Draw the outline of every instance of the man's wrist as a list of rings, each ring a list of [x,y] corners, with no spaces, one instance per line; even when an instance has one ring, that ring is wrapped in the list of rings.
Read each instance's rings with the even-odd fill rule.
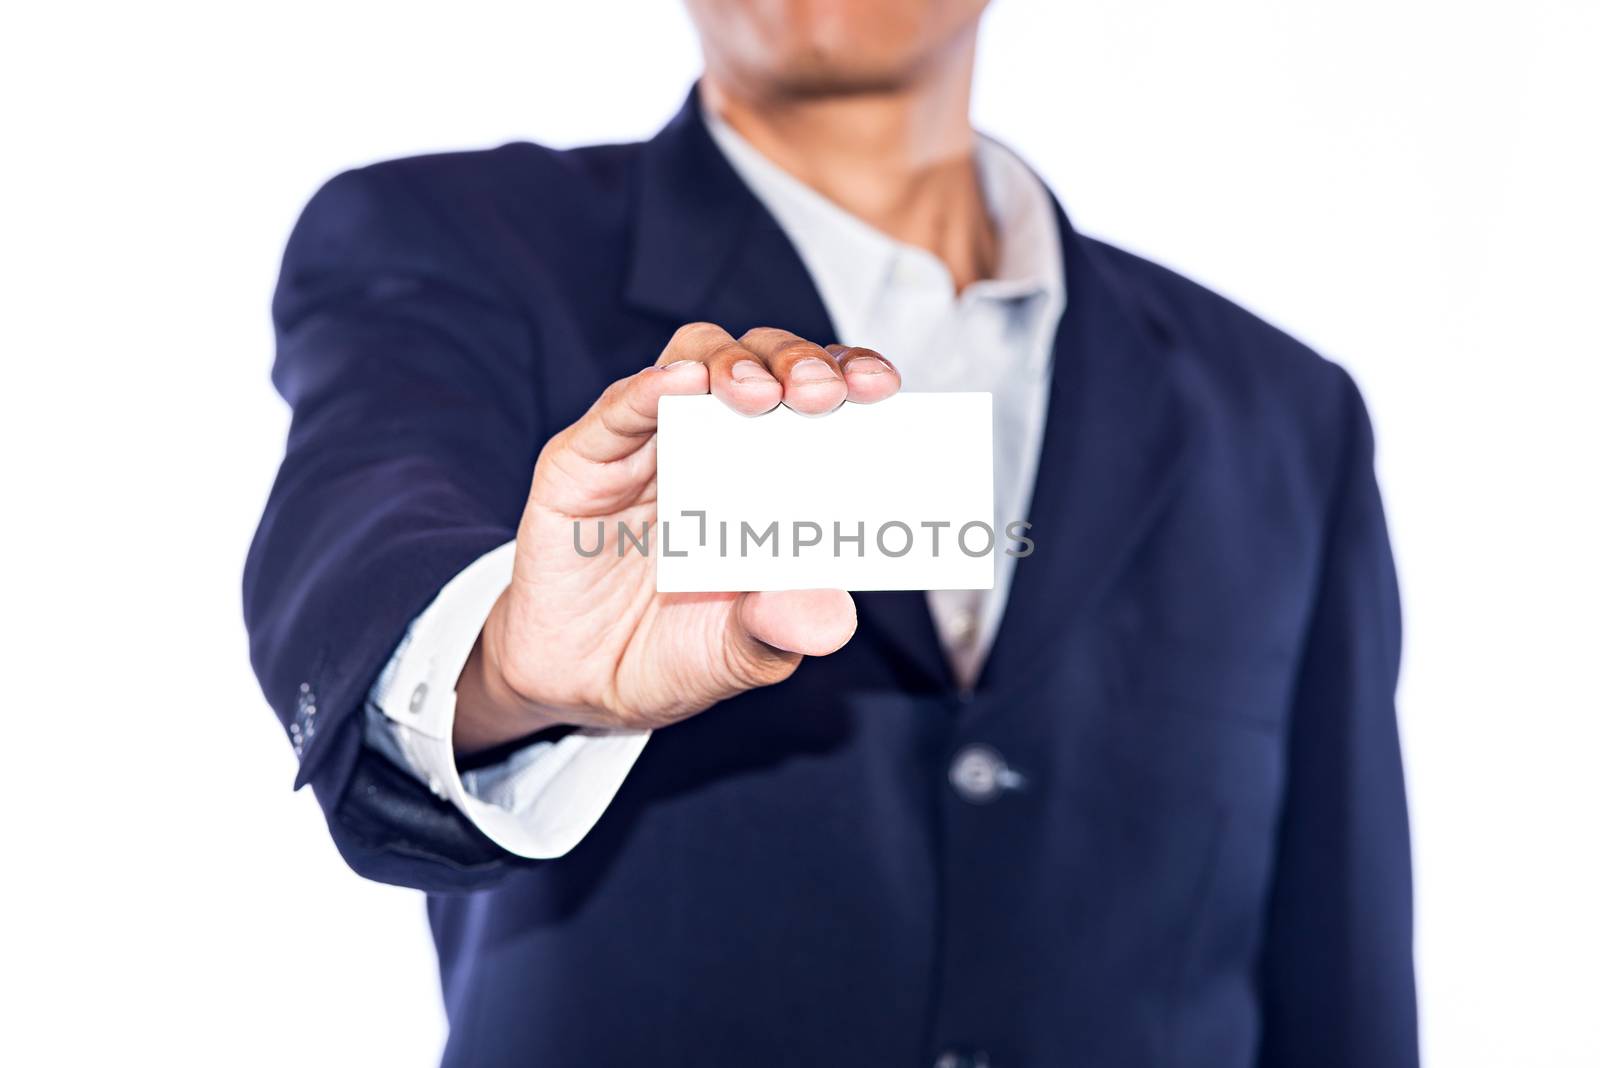
[[[452,732],[452,743],[458,758],[486,750],[564,723],[554,709],[542,705],[522,694],[509,684],[504,669],[504,622],[507,590],[496,600],[457,681],[455,714]]]

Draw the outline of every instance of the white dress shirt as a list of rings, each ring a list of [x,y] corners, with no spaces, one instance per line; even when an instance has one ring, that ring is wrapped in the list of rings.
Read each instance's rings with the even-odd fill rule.
[[[783,228],[810,273],[839,337],[810,340],[866,346],[880,351],[897,366],[906,391],[986,390],[993,394],[996,531],[995,582],[993,591],[930,591],[927,595],[936,629],[958,685],[969,689],[978,677],[1007,600],[1014,559],[1002,552],[1007,524],[1026,518],[1043,434],[1055,331],[1065,305],[1066,288],[1053,204],[1042,183],[1014,154],[993,140],[979,137],[976,159],[985,199],[998,233],[999,262],[993,278],[974,282],[958,294],[946,266],[930,252],[896,241],[839,207],[764,157],[717,116],[705,114],[713,138],[737,173]],[[451,581],[413,624],[369,695],[366,737],[463,811],[490,839],[514,854],[536,858],[558,857],[576,845],[604,812],[648,740],[649,732],[582,730],[528,745],[495,766],[460,775],[451,743],[455,702],[454,685],[494,602],[511,580],[514,542],[486,554]]]

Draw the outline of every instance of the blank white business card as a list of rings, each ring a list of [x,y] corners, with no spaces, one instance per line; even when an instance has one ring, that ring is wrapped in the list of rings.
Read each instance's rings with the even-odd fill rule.
[[[756,417],[741,416],[712,396],[668,396],[660,401],[658,436],[658,521],[648,549],[657,560],[657,589],[662,592],[711,592],[835,588],[854,590],[991,589],[996,551],[1003,551],[1005,531],[995,529],[992,456],[992,402],[990,393],[901,393],[874,405],[847,404],[824,416],[802,416],[783,406]]]

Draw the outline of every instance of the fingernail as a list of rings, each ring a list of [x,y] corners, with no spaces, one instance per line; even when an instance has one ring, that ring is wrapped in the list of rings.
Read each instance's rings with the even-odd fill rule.
[[[699,363],[699,361],[685,359],[671,362],[665,365],[661,365],[653,369],[663,372],[674,370],[689,365]]]
[[[791,383],[808,384],[838,379],[831,364],[817,357],[808,357],[797,362],[791,369],[788,377]]]
[[[734,382],[741,384],[755,382],[766,382],[775,381],[768,371],[761,365],[751,360],[740,360],[731,367],[730,374]]]
[[[892,370],[884,361],[874,357],[867,357],[863,356],[850,360],[845,366],[845,372],[853,374],[875,375],[888,373]]]

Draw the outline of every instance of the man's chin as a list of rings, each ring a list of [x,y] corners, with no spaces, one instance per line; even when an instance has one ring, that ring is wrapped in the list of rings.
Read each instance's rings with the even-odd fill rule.
[[[888,63],[879,65],[863,64],[858,59],[830,61],[825,57],[813,57],[809,62],[797,63],[772,79],[776,92],[781,96],[807,98],[890,94],[907,90],[914,82],[914,71],[905,66]]]

